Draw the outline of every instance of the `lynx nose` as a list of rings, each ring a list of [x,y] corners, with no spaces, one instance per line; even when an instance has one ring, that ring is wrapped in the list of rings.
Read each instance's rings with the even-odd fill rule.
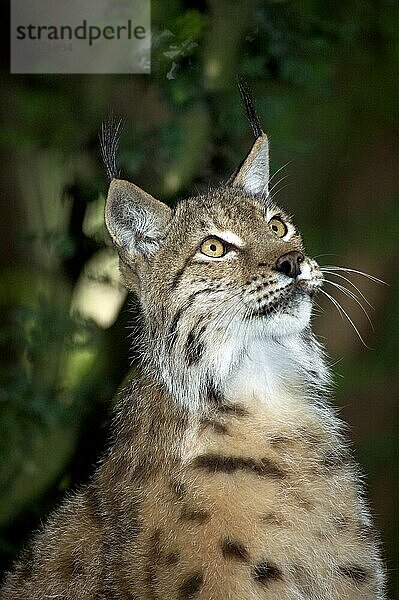
[[[294,278],[298,276],[301,272],[300,265],[304,260],[304,256],[301,252],[295,251],[291,251],[281,256],[278,259],[275,267],[277,271],[281,272],[290,277]]]

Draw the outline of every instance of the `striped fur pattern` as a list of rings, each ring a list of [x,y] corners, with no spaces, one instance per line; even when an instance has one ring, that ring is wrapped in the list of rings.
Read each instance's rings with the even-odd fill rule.
[[[65,501],[36,535],[8,577],[1,596],[4,600],[86,599],[109,600],[381,600],[385,598],[383,569],[376,535],[362,491],[361,478],[337,417],[328,403],[330,380],[322,349],[310,330],[313,297],[322,282],[317,262],[305,254],[301,238],[291,218],[273,203],[268,194],[268,142],[262,132],[230,185],[179,203],[173,211],[128,182],[112,179],[106,209],[106,222],[117,251],[126,285],[139,297],[144,332],[138,342],[142,359],[141,375],[123,391],[115,417],[110,448],[89,484]]]

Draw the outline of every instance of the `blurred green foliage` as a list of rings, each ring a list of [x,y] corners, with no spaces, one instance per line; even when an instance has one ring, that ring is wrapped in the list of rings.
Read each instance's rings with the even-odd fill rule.
[[[399,597],[399,582],[394,566],[398,558],[398,522],[395,503],[398,490],[398,374],[399,286],[393,276],[398,259],[399,213],[398,203],[399,175],[398,128],[399,4],[390,0],[362,0],[354,2],[208,0],[200,2],[152,0],[153,51],[151,76],[2,76],[0,147],[2,162],[1,181],[6,201],[0,205],[0,304],[3,317],[0,329],[1,381],[0,550],[5,568],[35,526],[68,489],[74,489],[88,477],[105,446],[107,424],[118,387],[129,372],[132,353],[127,333],[134,323],[134,311],[105,267],[107,239],[101,226],[103,200],[107,185],[99,155],[98,131],[110,110],[126,119],[119,155],[123,175],[168,202],[226,180],[252,141],[235,86],[236,75],[243,75],[252,85],[259,115],[271,139],[273,170],[285,167],[274,176],[276,200],[295,213],[310,252],[323,263],[343,264],[373,273],[390,283],[390,288],[354,277],[375,308],[372,316],[375,330],[372,334],[360,310],[343,297],[338,298],[358,324],[372,351],[363,348],[350,327],[342,323],[335,309],[320,300],[322,312],[315,320],[315,328],[326,343],[337,373],[336,396],[367,477],[368,491],[383,539],[392,593]],[[105,325],[83,305],[106,302],[114,307],[114,317]]]

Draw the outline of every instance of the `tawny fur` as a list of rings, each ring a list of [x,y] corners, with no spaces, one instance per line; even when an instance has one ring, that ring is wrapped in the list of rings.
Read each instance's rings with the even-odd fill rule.
[[[131,184],[113,179],[108,197],[106,222],[121,259],[121,269],[128,287],[138,295],[142,316],[141,375],[122,392],[114,422],[110,449],[88,485],[63,503],[32,541],[8,577],[2,591],[2,599],[222,600],[293,600],[384,599],[384,576],[377,540],[363,496],[358,470],[342,432],[342,425],[328,404],[329,375],[320,346],[311,333],[309,321],[313,295],[322,279],[316,262],[304,255],[299,277],[276,270],[277,259],[289,252],[304,253],[302,239],[289,218],[267,196],[268,149],[266,136],[260,138],[231,185],[180,203],[174,212]],[[215,237],[225,241],[227,253],[216,260],[201,253],[202,240]],[[268,225],[275,215],[287,226],[285,235],[278,239]]]

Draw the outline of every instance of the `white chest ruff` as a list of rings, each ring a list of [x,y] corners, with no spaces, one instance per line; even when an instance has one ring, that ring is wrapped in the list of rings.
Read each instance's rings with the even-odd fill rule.
[[[243,402],[247,404],[258,403],[277,408],[282,408],[300,403],[304,400],[307,372],[312,361],[311,353],[298,335],[276,340],[271,339],[267,340],[255,337],[250,340],[240,362],[231,372],[225,386],[225,392],[226,398],[233,402]],[[313,356],[313,362],[317,357]]]

